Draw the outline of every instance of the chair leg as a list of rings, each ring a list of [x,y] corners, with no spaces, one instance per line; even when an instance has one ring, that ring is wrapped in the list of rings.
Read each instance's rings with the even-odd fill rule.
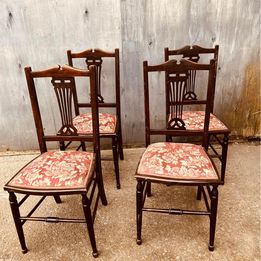
[[[137,237],[136,242],[139,246],[142,242],[141,236],[142,224],[142,217],[143,199],[143,195],[144,183],[143,185],[141,181],[138,181],[136,189],[136,214],[137,232]]]
[[[118,144],[119,150],[120,160],[124,160],[123,145],[122,138],[122,134],[121,129],[120,127],[118,138]]]
[[[227,159],[228,143],[228,134],[225,134],[223,138],[222,149],[222,153],[221,170],[221,180],[223,183],[224,185],[225,175]]]
[[[65,151],[65,142],[64,141],[60,141],[59,143],[60,149],[61,151]]]
[[[99,195],[101,199],[102,204],[106,206],[108,204],[107,201],[107,200],[104,187],[102,174],[102,170],[100,162],[100,155],[97,154],[96,157],[96,177],[98,186],[99,194]]]
[[[24,234],[21,221],[20,218],[20,214],[19,207],[17,201],[16,195],[12,192],[9,192],[9,200],[13,217],[15,224],[18,236],[22,250],[22,254],[23,252],[24,254],[28,252],[28,250],[26,246]]]
[[[56,203],[58,204],[62,203],[61,199],[59,195],[55,195],[54,198]]]
[[[118,156],[117,147],[117,137],[113,137],[112,140],[112,146],[113,154],[114,168],[115,172],[116,180],[117,189],[120,189],[120,185],[119,168]]]
[[[148,197],[151,197],[151,182],[148,181],[147,184],[146,189],[146,193]]]
[[[93,257],[98,257],[98,252],[97,250],[95,237],[93,223],[91,212],[89,199],[87,198],[86,194],[82,194],[82,201],[83,209],[87,226],[88,231],[91,244],[93,252],[92,253]]]
[[[85,142],[81,142],[82,151],[86,151],[86,147]]]
[[[210,251],[214,251],[214,241],[215,237],[216,221],[217,214],[218,198],[218,193],[217,186],[213,186],[213,188],[211,192],[211,206],[210,223],[210,233],[209,244],[208,248]]]
[[[172,142],[173,140],[172,141],[172,136],[168,135],[166,135],[166,142]]]
[[[197,200],[201,200],[202,187],[200,186],[198,186],[197,195]]]

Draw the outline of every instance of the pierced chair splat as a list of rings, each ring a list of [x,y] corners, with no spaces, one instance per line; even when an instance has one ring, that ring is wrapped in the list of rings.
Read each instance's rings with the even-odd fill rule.
[[[221,179],[224,184],[225,180],[225,175],[227,159],[228,142],[230,131],[226,125],[213,113],[214,105],[214,94],[211,101],[210,112],[209,141],[208,146],[212,151],[212,158],[218,158],[221,163]],[[213,48],[205,48],[195,45],[191,46],[185,46],[179,49],[173,49],[165,48],[164,51],[165,61],[172,59],[177,59],[181,57],[181,59],[186,59],[196,63],[200,63],[202,59],[206,60],[215,59],[215,77],[214,88],[215,90],[216,81],[218,58],[219,46],[217,45]],[[194,104],[201,104],[202,102],[198,94],[201,90],[200,82],[201,81],[197,82],[198,75],[196,70],[189,70],[189,75],[186,86],[186,90],[184,96],[184,101],[187,105]],[[201,130],[203,133],[204,121],[204,111],[194,110],[183,111],[183,119],[188,129],[194,130],[196,131]],[[213,144],[219,144],[222,152],[219,152],[218,146]],[[171,136],[167,136],[167,140],[171,140]],[[166,108],[167,113],[170,109]]]
[[[86,51],[75,53],[68,49],[67,53],[68,61],[69,65],[73,66],[73,61],[77,60],[81,60],[85,61],[85,67],[89,68],[91,65],[95,65],[97,69],[96,79],[97,83],[97,90],[99,105],[98,103],[99,108],[108,109],[113,108],[116,112],[115,114],[99,112],[100,132],[100,138],[107,138],[111,139],[112,143],[112,148],[114,165],[116,180],[116,185],[119,190],[120,186],[119,165],[118,160],[119,156],[122,161],[124,159],[122,139],[121,116],[120,93],[120,70],[119,53],[119,49],[117,49],[113,52],[108,52],[98,49],[87,49]],[[102,86],[102,72],[103,64],[104,60],[109,60],[113,61],[114,65],[114,86],[110,86],[109,88],[113,87],[112,92],[115,92],[115,102],[106,102],[102,94],[102,89],[108,88],[108,86]],[[91,115],[87,113],[78,113],[76,117],[73,120],[74,126],[77,128],[78,132],[83,134],[86,133],[91,134],[92,130],[90,126],[91,119]],[[86,108],[90,107],[90,103],[78,102],[78,108]]]
[[[206,149],[207,147],[210,116],[210,102],[208,102],[214,93],[215,61],[211,60],[209,64],[199,64],[182,59],[180,63],[175,60],[171,60],[159,65],[148,65],[147,61],[143,62],[144,82],[144,88],[146,143],[146,149],[142,156],[137,168],[135,176],[137,181],[136,194],[137,244],[141,244],[142,240],[141,233],[143,212],[150,212],[177,215],[185,214],[188,215],[205,215],[209,217],[210,223],[209,250],[214,251],[214,245],[218,199],[218,186],[222,183],[216,168],[209,156]],[[205,71],[208,75],[206,86],[207,98],[204,104],[205,111],[204,112],[203,132],[200,130],[188,130],[183,117],[184,95],[190,70],[201,71]],[[146,198],[151,196],[151,183],[156,183],[166,185],[161,191],[175,185],[182,186],[193,186],[197,187],[197,199],[200,201],[202,194],[206,208],[205,210],[195,210],[172,208],[167,209],[163,208],[147,206]],[[166,77],[161,89],[157,83],[159,94],[152,93],[155,95],[160,95],[164,89],[168,97],[171,119],[167,126],[159,127],[154,127],[155,123],[150,122],[154,117],[151,112],[153,105],[150,101],[150,93],[153,76],[162,72],[165,73]],[[163,137],[167,135],[189,136],[194,135],[201,137],[202,141],[201,145],[186,143],[162,142],[151,143],[151,137],[156,135]],[[153,200],[152,196],[149,201]]]
[[[93,225],[98,204],[100,198],[103,205],[107,205],[107,201],[103,185],[101,166],[100,153],[98,106],[98,100],[96,90],[96,71],[95,66],[91,66],[88,70],[82,70],[67,66],[58,66],[41,71],[32,71],[30,67],[26,67],[25,71],[34,119],[40,150],[41,154],[30,162],[14,175],[4,188],[9,194],[9,201],[23,254],[28,251],[25,241],[23,226],[27,221],[42,221],[54,223],[62,222],[77,223],[86,223],[92,248],[92,253],[94,257],[98,256]],[[57,203],[62,203],[60,196],[70,195],[75,194],[81,196],[84,218],[78,219],[73,218],[47,217],[32,216],[33,214],[47,196],[53,196]],[[90,81],[91,91],[91,107],[93,135],[90,136],[77,133],[77,129],[73,126],[73,110],[77,111],[77,98],[75,88],[75,78],[79,77]],[[53,134],[46,128],[47,122],[42,120],[42,115],[45,107],[40,105],[41,97],[39,89],[45,84],[46,89],[48,83],[55,92],[54,101],[56,96],[61,118],[61,127]],[[73,151],[47,150],[47,143],[54,142],[74,141],[74,140],[87,142],[93,145],[91,151]],[[42,198],[39,201],[27,215],[21,215],[20,210],[21,206],[30,196],[37,196]],[[18,202],[16,194],[21,194],[25,196]],[[47,106],[52,106],[51,97]]]

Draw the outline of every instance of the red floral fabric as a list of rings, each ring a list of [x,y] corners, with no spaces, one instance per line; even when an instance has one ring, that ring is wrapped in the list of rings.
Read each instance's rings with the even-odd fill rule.
[[[50,151],[42,154],[27,165],[16,175],[14,177],[9,183],[10,186],[37,189],[56,189],[79,188],[86,187],[87,181],[88,181],[93,170],[94,164],[94,154],[89,152],[71,151]]]
[[[205,151],[202,146],[186,143],[178,143],[158,142],[160,143],[155,143],[148,146],[141,159],[137,172],[136,177],[142,177],[146,176],[158,178],[173,179],[187,179],[214,180],[218,178],[218,177],[212,163],[208,157]]]
[[[99,113],[99,126],[100,134],[111,134],[115,133],[116,127],[117,118],[116,115],[105,113]],[[84,113],[86,114],[81,114],[77,116],[73,119],[73,124],[77,130],[78,134],[90,134],[93,132],[92,129],[92,117],[91,113]]]
[[[203,111],[183,111],[182,116],[182,118],[185,124],[187,130],[203,130],[204,126],[205,112]],[[209,129],[211,131],[228,130],[228,129],[214,114],[210,114],[210,118]],[[169,122],[171,119],[171,114],[169,117]]]

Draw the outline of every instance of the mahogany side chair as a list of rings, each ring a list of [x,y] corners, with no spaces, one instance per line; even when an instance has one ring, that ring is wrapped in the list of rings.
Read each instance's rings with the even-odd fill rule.
[[[226,125],[213,113],[214,105],[214,94],[211,101],[211,105],[210,110],[211,114],[210,116],[209,139],[209,147],[212,151],[212,157],[220,159],[221,165],[221,180],[224,185],[225,179],[225,175],[227,159],[228,143],[230,131]],[[208,60],[213,59],[215,60],[215,74],[217,74],[218,54],[219,50],[219,46],[217,45],[213,48],[205,48],[195,45],[191,46],[186,46],[182,48],[170,50],[169,48],[165,48],[164,51],[165,61],[172,59],[178,59],[178,57],[192,61],[197,63],[202,62],[202,59]],[[197,94],[200,92],[200,82],[197,82],[197,72],[193,70],[189,70],[189,76],[187,86],[186,85],[185,98],[186,104],[201,104],[201,100]],[[196,130],[201,129],[203,133],[204,112],[196,109],[195,111],[189,110],[183,112],[183,120],[186,124],[189,129]],[[216,146],[213,146],[212,140],[216,142],[216,144],[220,146],[221,150],[219,151]],[[170,108],[166,108],[167,114]],[[214,87],[215,89],[215,82]]]
[[[119,155],[121,160],[124,159],[122,139],[121,116],[120,93],[120,72],[119,49],[115,49],[114,52],[108,52],[98,49],[88,49],[84,51],[76,53],[69,50],[67,52],[68,62],[70,66],[73,66],[73,60],[79,60],[86,63],[82,66],[89,68],[91,65],[95,65],[97,68],[97,91],[99,99],[98,100],[98,107],[107,109],[112,108],[117,112],[115,114],[107,113],[99,113],[100,131],[100,138],[108,138],[112,140],[112,148],[114,165],[116,180],[116,185],[119,190],[120,186],[119,165],[118,161]],[[108,60],[113,61],[114,65],[114,86],[102,86],[102,70],[103,60]],[[89,135],[91,131],[89,127],[91,119],[90,114],[86,113],[81,113],[76,116],[73,120],[74,125],[78,132],[83,134],[88,133]],[[106,102],[104,97],[102,95],[102,88],[110,88],[111,92],[115,92],[115,102]],[[78,105],[79,108],[86,108],[90,107],[90,102],[85,103],[79,102]]]
[[[100,152],[98,106],[98,101],[96,89],[96,70],[95,66],[90,66],[89,70],[81,70],[66,65],[62,66],[57,66],[46,70],[34,71],[29,67],[25,67],[25,72],[31,103],[38,140],[41,154],[26,165],[11,178],[3,188],[9,193],[9,198],[11,209],[23,254],[28,251],[25,241],[23,226],[27,221],[41,221],[53,223],[63,222],[76,223],[86,223],[92,248],[92,253],[94,257],[98,256],[93,225],[99,200],[100,198],[103,205],[107,205],[107,201],[103,185],[103,181],[101,167]],[[83,210],[85,218],[78,219],[72,218],[48,217],[40,217],[32,216],[35,211],[47,196],[53,196],[57,204],[62,202],[60,196],[71,195],[74,194],[81,196]],[[93,135],[81,135],[73,125],[73,111],[77,111],[77,97],[75,87],[75,78],[82,78],[90,82],[91,90],[91,103]],[[48,86],[51,93],[54,89],[54,101],[57,100],[57,110],[60,111],[61,121],[61,127],[58,132],[53,133],[48,129],[48,134],[44,126],[47,126],[42,119],[41,113],[44,109],[41,105],[41,88],[47,88]],[[47,143],[51,142],[72,141],[88,141],[92,146],[91,151],[64,151],[47,149]],[[20,208],[29,196],[40,196],[40,200],[27,215],[20,215]],[[23,194],[22,199],[18,202],[16,194]]]
[[[209,217],[210,225],[209,250],[214,251],[214,243],[217,213],[218,197],[218,187],[222,182],[215,166],[207,152],[209,126],[212,96],[214,95],[215,71],[215,61],[211,60],[209,64],[199,64],[183,59],[178,64],[176,60],[171,60],[159,65],[148,65],[147,61],[143,62],[144,84],[145,119],[146,149],[141,158],[136,171],[135,176],[137,181],[136,194],[137,243],[139,246],[142,242],[141,234],[142,228],[142,220],[143,212],[150,212],[174,215],[205,215]],[[197,187],[197,199],[200,200],[202,195],[206,206],[206,210],[194,210],[171,208],[167,209],[156,207],[145,207],[146,198],[151,196],[150,183],[157,183],[165,185],[162,191],[173,185],[184,186],[193,186]],[[185,94],[190,70],[203,71],[208,74],[206,84],[206,97],[204,105],[205,115],[203,124],[205,131],[188,129],[183,119],[184,95]],[[165,92],[169,99],[170,111],[171,118],[169,122],[168,126],[154,127],[155,123],[150,122],[154,115],[151,115],[152,108],[158,104],[150,104],[150,101],[152,88],[153,80],[161,72],[165,73],[166,77],[166,84],[163,79],[161,87],[157,85],[159,94]],[[197,135],[202,138],[202,144],[199,145],[188,143],[161,142],[151,143],[151,138],[156,135],[162,135],[163,139],[166,135],[183,136]]]

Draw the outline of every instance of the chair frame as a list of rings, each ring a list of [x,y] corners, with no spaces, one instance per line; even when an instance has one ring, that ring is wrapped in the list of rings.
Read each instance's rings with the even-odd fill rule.
[[[120,189],[120,183],[119,168],[118,157],[122,160],[124,159],[123,148],[122,136],[121,117],[121,112],[120,89],[120,70],[119,53],[119,49],[115,49],[114,52],[110,52],[104,51],[100,49],[88,49],[81,52],[76,53],[69,50],[67,52],[67,56],[69,65],[73,67],[73,59],[87,59],[85,60],[87,68],[92,65],[95,65],[97,69],[97,93],[99,98],[98,101],[98,106],[101,108],[115,108],[116,110],[117,121],[116,130],[114,134],[104,134],[100,133],[100,138],[112,138],[112,147],[114,166],[116,178],[116,184],[118,189]],[[108,103],[104,101],[104,99],[101,93],[101,70],[102,66],[103,58],[115,58],[115,95],[116,101]],[[90,103],[78,103],[78,108],[86,108],[90,107]]]
[[[3,187],[9,194],[9,199],[12,212],[20,243],[23,253],[27,253],[28,250],[25,241],[23,226],[27,221],[41,221],[53,223],[63,222],[66,223],[86,223],[89,235],[94,257],[98,256],[93,225],[98,204],[99,197],[103,205],[107,205],[107,201],[103,185],[100,156],[100,147],[98,121],[98,106],[96,88],[96,70],[95,66],[91,66],[89,70],[81,70],[67,66],[63,67],[59,66],[41,71],[32,71],[31,67],[26,67],[25,71],[30,97],[37,135],[41,154],[47,151],[47,142],[59,141],[59,142],[75,140],[93,142],[93,146],[95,155],[95,168],[92,173],[91,181],[88,183],[86,188],[50,189],[39,189],[19,188],[8,184],[11,180]],[[62,122],[63,125],[61,129],[66,129],[67,131],[58,133],[57,135],[45,135],[42,122],[36,91],[34,80],[43,77],[49,77],[53,79],[66,80],[70,79],[72,86],[72,93],[75,107],[77,110],[77,98],[75,90],[75,86],[74,77],[86,77],[90,78],[91,92],[91,103],[93,122],[94,135],[92,137],[79,135],[72,129],[73,125],[69,118]],[[85,219],[79,219],[52,217],[33,217],[31,216],[47,196],[53,196],[57,204],[61,202],[60,196],[68,195],[79,194],[82,198],[82,203]],[[42,196],[39,201],[27,215],[21,217],[19,208],[31,195],[38,196]],[[26,195],[18,202],[15,193]],[[98,184],[98,194],[96,198],[94,197],[95,189]],[[94,203],[93,214],[91,211],[91,204]]]
[[[136,192],[136,210],[137,232],[137,237],[136,241],[139,246],[142,242],[141,234],[142,228],[142,211],[168,214],[173,215],[179,215],[183,214],[190,215],[207,215],[210,219],[210,228],[209,245],[208,247],[210,251],[214,251],[214,241],[215,235],[218,200],[218,186],[222,184],[222,182],[219,176],[215,165],[213,164],[218,176],[218,180],[186,180],[178,179],[168,180],[161,178],[143,176],[138,174],[138,167],[135,176],[137,181]],[[174,135],[172,136],[195,135],[203,137],[203,146],[207,153],[208,141],[208,132],[211,107],[211,101],[214,94],[214,87],[216,74],[215,73],[215,61],[211,59],[210,64],[198,64],[182,59],[180,63],[181,71],[190,69],[205,70],[209,71],[208,85],[207,98],[204,103],[206,107],[205,112],[204,131],[193,131],[185,130],[187,134],[184,134],[184,129],[152,129],[150,123],[150,115],[149,108],[150,104],[149,99],[149,81],[148,76],[150,72],[165,72],[166,75],[173,73],[173,69],[177,64],[177,60],[171,60],[159,65],[149,65],[145,60],[143,64],[144,84],[145,123],[146,148],[150,143],[150,135]],[[146,197],[151,197],[151,183],[160,183],[168,186],[173,185],[196,186],[198,187],[197,194],[197,199],[200,200],[202,195],[205,203],[206,209],[205,211],[186,210],[171,208],[167,209],[159,208],[148,208],[143,205],[145,205]]]
[[[212,149],[213,154],[210,156],[213,158],[218,158],[221,163],[221,180],[224,185],[225,181],[225,176],[227,160],[228,145],[230,130],[209,130],[208,147]],[[182,59],[187,59],[194,62],[198,63],[201,54],[213,54],[213,58],[215,61],[215,77],[216,79],[217,71],[218,58],[219,50],[219,46],[217,45],[213,48],[204,48],[197,45],[191,46],[185,46],[179,49],[174,49],[164,48],[164,56],[165,62],[173,58],[173,56],[182,55]],[[216,142],[221,146],[221,153],[218,152],[211,142],[211,137],[213,137]],[[197,98],[192,99],[186,99],[186,104],[201,104],[201,101],[197,100]],[[195,90],[195,79],[196,75],[193,75],[194,79],[190,79],[190,83],[192,90],[192,94]],[[210,112],[213,113],[214,105],[215,91],[210,104]],[[215,90],[216,81],[213,86]],[[166,112],[168,112],[168,109],[166,105]]]

